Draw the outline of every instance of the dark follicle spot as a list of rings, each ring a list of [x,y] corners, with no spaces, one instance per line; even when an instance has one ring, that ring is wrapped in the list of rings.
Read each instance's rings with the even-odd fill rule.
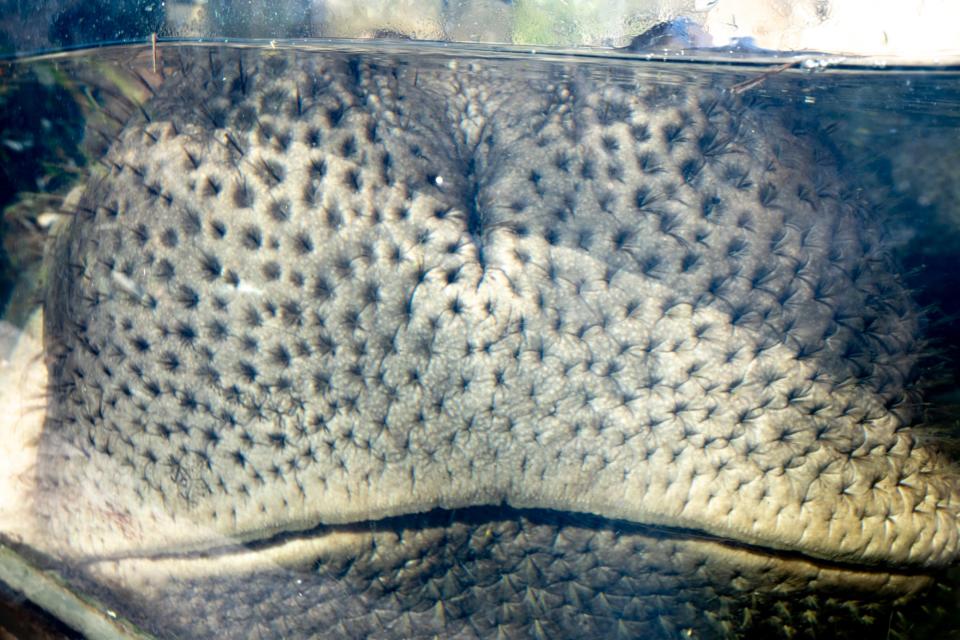
[[[326,111],[327,118],[330,128],[336,129],[341,125],[347,112],[347,108],[342,102],[338,102],[336,106]]]
[[[218,179],[213,176],[208,176],[204,182],[202,188],[202,194],[207,197],[213,197],[218,196],[222,188]]]
[[[295,237],[294,248],[298,254],[303,255],[311,253],[314,248],[313,241],[309,234],[305,233],[298,233]]]
[[[272,281],[279,280],[282,274],[282,267],[275,261],[265,262],[262,268],[262,272],[265,278]]]
[[[353,157],[357,150],[357,146],[356,139],[352,136],[347,136],[340,145],[340,155],[345,158],[349,158]]]
[[[249,250],[256,250],[260,249],[263,243],[263,236],[260,227],[254,226],[248,226],[241,231],[241,233],[243,246]]]
[[[289,219],[291,214],[291,204],[289,200],[285,199],[280,199],[272,202],[268,209],[271,217],[278,222],[283,222]]]
[[[355,193],[360,193],[362,186],[362,181],[360,172],[354,168],[344,173],[344,183],[349,189]]]
[[[214,237],[218,239],[221,239],[225,237],[227,233],[227,229],[226,225],[223,221],[217,220],[211,220],[210,225],[211,231]]]
[[[271,160],[261,159],[261,177],[266,184],[270,187],[277,187],[283,182],[286,176],[286,169],[281,163]]]
[[[167,228],[161,235],[161,241],[166,248],[175,248],[179,242],[179,236],[177,231],[172,228]]]
[[[233,195],[233,204],[239,208],[249,208],[253,206],[254,202],[254,193],[245,180],[241,180],[234,188]]]
[[[200,213],[191,209],[187,209],[181,216],[181,228],[186,235],[191,237],[199,235],[202,231],[202,225]]]

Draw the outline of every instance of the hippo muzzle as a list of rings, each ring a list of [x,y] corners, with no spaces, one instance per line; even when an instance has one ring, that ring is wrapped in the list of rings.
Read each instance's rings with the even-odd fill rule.
[[[124,613],[161,636],[364,637],[639,637],[737,634],[768,624],[778,629],[815,629],[852,610],[855,629],[875,621],[871,606],[913,593],[958,556],[960,487],[949,463],[917,439],[916,365],[923,348],[919,313],[886,251],[870,206],[840,178],[834,159],[809,135],[791,132],[780,114],[703,82],[682,84],[557,62],[419,64],[417,59],[193,48],[166,51],[167,79],[113,143],[83,196],[80,212],[57,237],[44,313],[50,396],[40,448],[34,509],[45,533],[43,543],[85,588],[98,589]]]

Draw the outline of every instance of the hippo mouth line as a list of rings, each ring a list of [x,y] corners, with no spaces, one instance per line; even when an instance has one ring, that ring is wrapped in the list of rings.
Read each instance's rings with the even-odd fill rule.
[[[281,531],[267,537],[241,540],[225,540],[221,546],[214,545],[194,550],[161,550],[145,553],[132,552],[107,556],[91,556],[78,563],[78,567],[121,561],[158,561],[182,559],[209,559],[236,554],[268,552],[288,544],[332,537],[391,532],[406,529],[450,527],[454,522],[468,522],[478,529],[487,524],[500,521],[526,521],[549,525],[558,531],[568,527],[596,531],[613,531],[619,536],[633,536],[651,539],[673,539],[692,545],[702,543],[719,549],[736,550],[758,557],[774,559],[788,563],[799,562],[838,572],[852,572],[882,576],[899,576],[925,583],[933,572],[919,568],[912,569],[894,565],[853,563],[807,555],[803,551],[761,546],[731,538],[725,538],[700,531],[662,525],[658,526],[607,518],[595,514],[538,509],[517,509],[503,505],[469,507],[453,510],[437,509],[424,513],[396,515],[377,520],[363,521],[334,525],[319,525],[311,529]]]
[[[282,631],[306,637],[360,637],[371,634],[404,636],[429,630],[483,637],[508,631],[524,636],[542,630],[560,637],[574,623],[602,636],[624,634],[630,637],[674,637],[692,628],[712,635],[752,629],[751,616],[774,631],[784,624],[798,628],[853,614],[867,621],[882,617],[883,608],[929,586],[931,578],[923,572],[848,565],[716,539],[693,532],[610,521],[599,517],[539,510],[479,507],[450,512],[445,510],[351,525],[325,526],[313,531],[280,534],[270,539],[192,553],[84,562],[80,582],[101,593],[101,585],[113,585],[123,595],[105,599],[148,628],[217,636],[223,629],[211,621],[226,611],[242,610],[243,627],[271,635]],[[704,624],[702,610],[712,622]]]

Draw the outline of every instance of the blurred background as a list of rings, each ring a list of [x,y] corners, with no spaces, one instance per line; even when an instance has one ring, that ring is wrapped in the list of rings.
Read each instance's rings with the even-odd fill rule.
[[[824,52],[878,56],[927,62],[956,61],[960,46],[960,3],[948,0],[626,0],[91,0],[1,0],[0,5],[0,53],[15,54],[97,43],[137,40],[156,32],[160,37],[207,38],[367,38],[384,36],[428,40],[536,45],[611,47],[624,46],[635,36],[660,23],[684,21],[690,46],[728,46],[741,42],[758,48],[785,51],[812,50]]]

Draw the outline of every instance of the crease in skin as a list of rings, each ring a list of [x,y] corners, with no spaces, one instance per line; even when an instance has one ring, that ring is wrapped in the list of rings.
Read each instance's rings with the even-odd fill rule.
[[[922,348],[919,316],[858,193],[844,185],[831,158],[812,141],[791,133],[777,117],[708,86],[658,84],[644,78],[612,79],[548,62],[528,74],[477,63],[427,69],[348,56],[220,54],[201,50],[177,52],[167,82],[125,128],[104,159],[109,173],[90,183],[76,218],[57,240],[45,310],[51,400],[40,448],[35,509],[54,553],[78,561],[196,551],[318,526],[360,523],[432,511],[506,505],[687,529],[771,550],[910,572],[932,570],[955,561],[958,551],[958,486],[952,467],[911,433],[918,418],[915,367]]]
[[[358,636],[356,624],[367,634],[393,638],[406,621],[425,636],[431,631],[470,637],[489,635],[489,627],[535,629],[502,620],[492,626],[489,612],[509,599],[535,598],[545,603],[568,600],[570,591],[580,592],[579,607],[604,621],[591,628],[602,636],[618,627],[640,637],[664,637],[663,618],[678,630],[692,620],[684,606],[697,602],[698,590],[713,590],[712,599],[725,603],[716,622],[706,627],[711,635],[734,629],[748,594],[756,599],[783,593],[796,600],[814,595],[832,597],[856,612],[855,594],[880,602],[907,599],[930,584],[930,577],[920,574],[894,574],[854,567],[831,566],[801,557],[772,557],[764,552],[681,535],[661,535],[652,530],[617,531],[565,525],[553,530],[549,524],[559,521],[558,515],[529,513],[513,522],[484,518],[476,529],[462,527],[480,514],[461,516],[438,526],[436,519],[385,522],[382,527],[349,527],[297,537],[253,550],[245,548],[201,558],[170,557],[94,563],[87,571],[101,583],[122,585],[125,592],[136,594],[135,616],[156,619],[162,610],[164,628],[202,635],[217,612],[239,610],[247,632],[276,633],[278,629],[296,630],[296,636]],[[408,598],[419,606],[386,607],[368,585],[371,575],[386,593],[419,585]],[[437,589],[452,591],[439,608],[447,607],[449,620],[438,617],[418,599],[419,593]],[[533,559],[549,579],[547,587],[523,573],[527,559]],[[454,615],[468,597],[486,604],[475,617]],[[543,627],[564,638],[567,632],[541,613]],[[823,600],[817,614],[827,619],[835,605]],[[603,587],[613,604],[603,611]],[[451,585],[473,585],[461,593],[451,590]],[[195,592],[200,590],[211,600],[200,603]],[[251,582],[261,585],[251,591],[241,586]],[[618,606],[621,600],[631,600],[632,606]]]

